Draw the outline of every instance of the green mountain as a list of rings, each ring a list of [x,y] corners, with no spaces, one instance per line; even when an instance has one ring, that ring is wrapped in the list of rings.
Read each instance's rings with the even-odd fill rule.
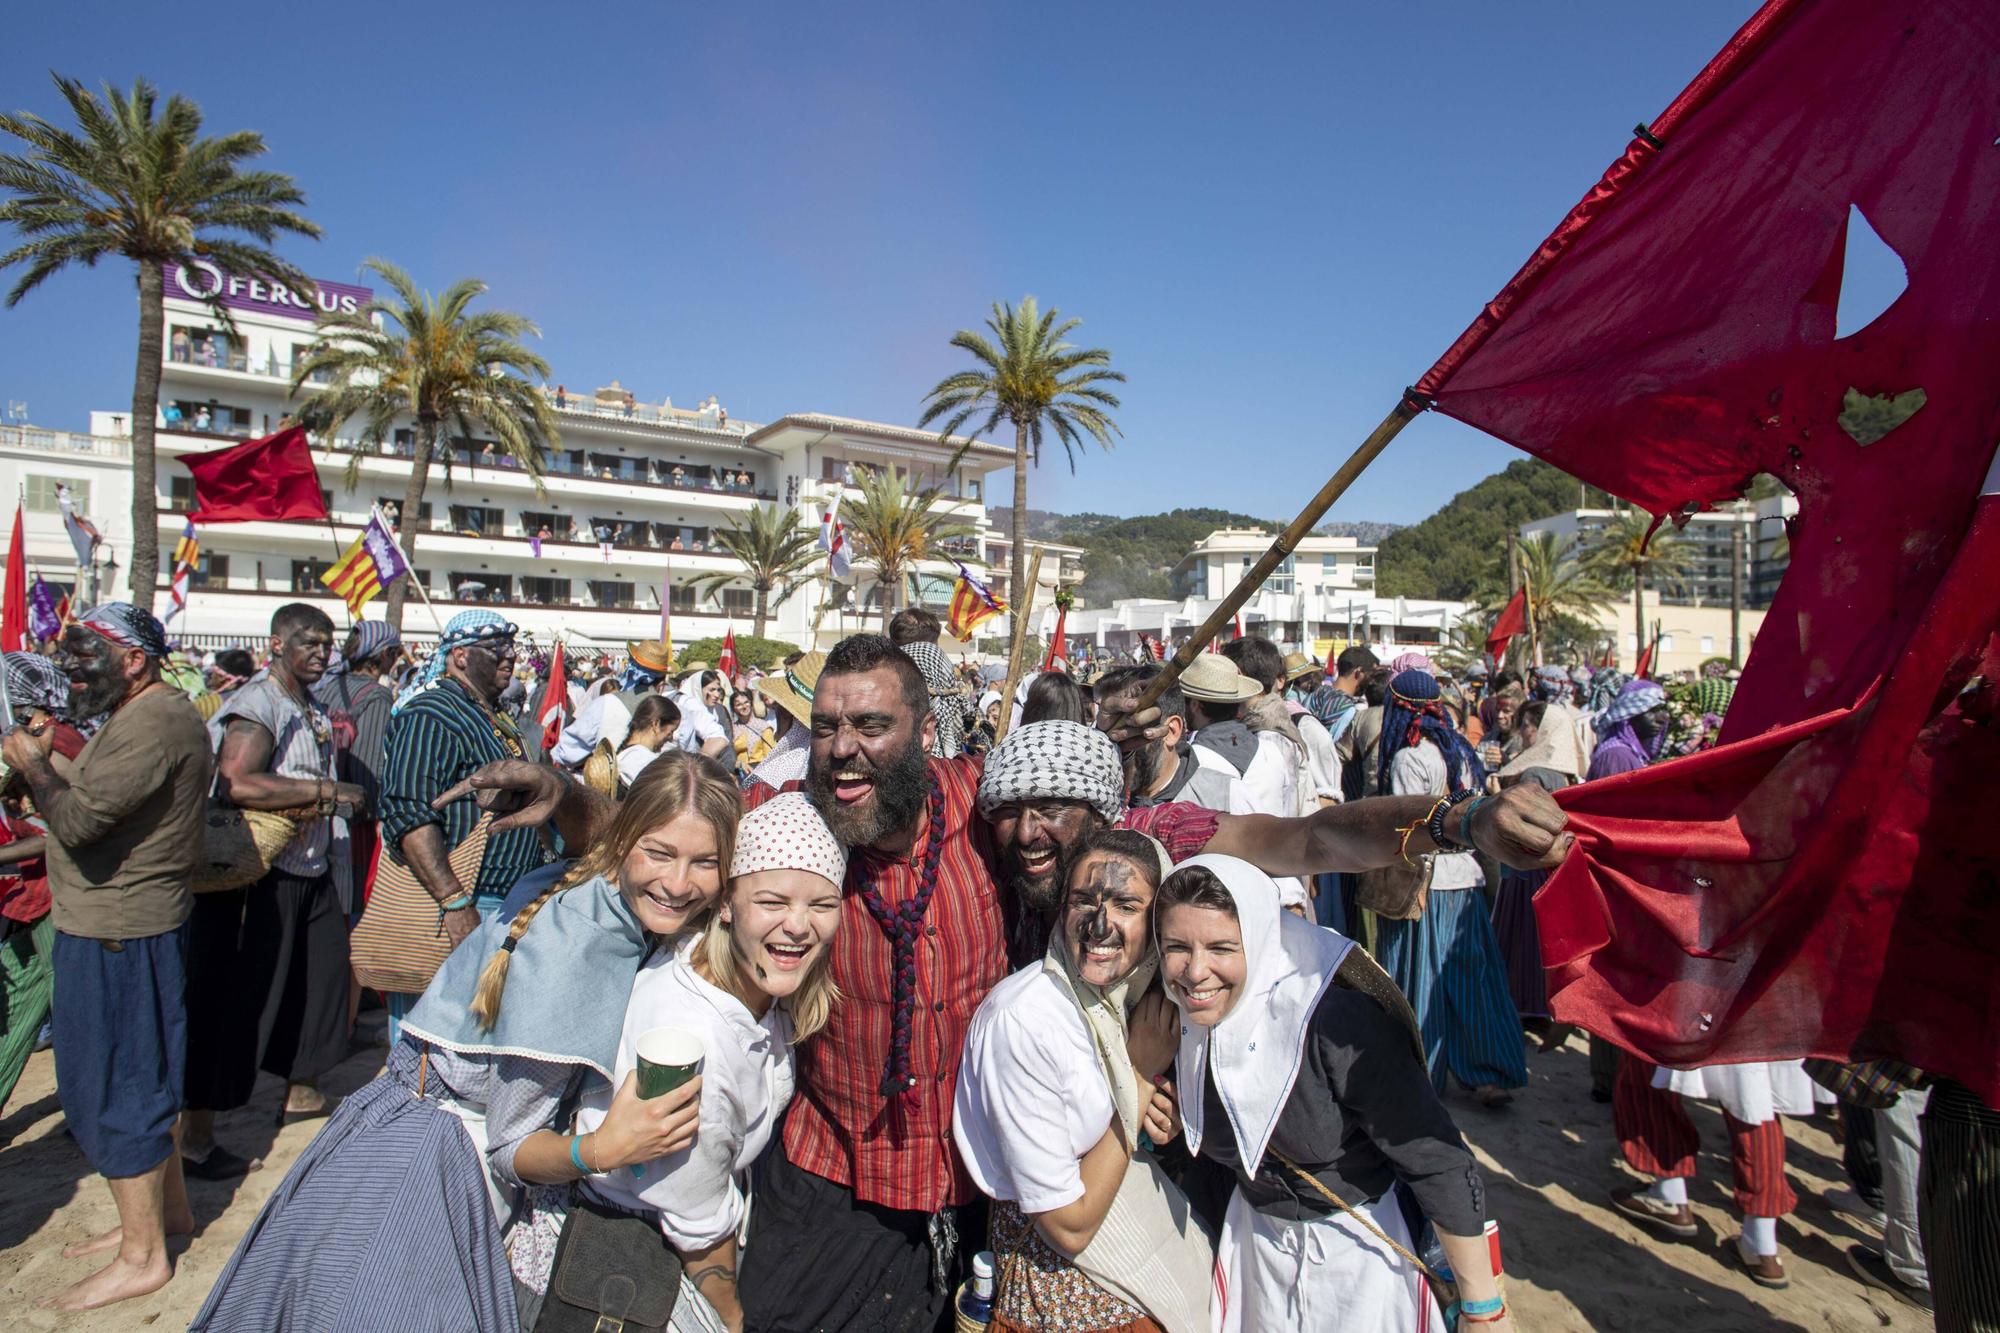
[[[1391,533],[1381,541],[1377,561],[1376,587],[1379,596],[1458,600],[1470,597],[1481,574],[1505,545],[1508,533],[1527,521],[1578,507],[1582,493],[1579,481],[1540,459],[1521,458],[1454,497],[1429,518]],[[1603,503],[1602,492],[1591,491],[1593,503]]]

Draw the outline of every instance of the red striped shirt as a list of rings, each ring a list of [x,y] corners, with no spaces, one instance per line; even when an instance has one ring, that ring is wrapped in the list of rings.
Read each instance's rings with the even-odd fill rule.
[[[942,863],[917,949],[917,984],[910,1063],[919,1084],[911,1096],[884,1098],[879,1087],[890,1056],[892,945],[859,896],[858,887],[870,881],[892,906],[914,898],[919,883],[913,860],[928,849],[927,812],[907,856],[889,857],[865,848],[851,851],[841,927],[832,941],[832,974],[842,996],[827,1027],[796,1049],[798,1088],[785,1128],[785,1151],[794,1165],[852,1189],[858,1200],[895,1209],[928,1212],[977,1198],[977,1190],[959,1159],[952,1136],[952,1104],[965,1036],[975,1010],[1008,969],[989,827],[977,812],[976,793],[983,762],[964,756],[927,761],[943,792],[947,829],[940,851]],[[752,807],[774,793],[760,784],[745,799]]]

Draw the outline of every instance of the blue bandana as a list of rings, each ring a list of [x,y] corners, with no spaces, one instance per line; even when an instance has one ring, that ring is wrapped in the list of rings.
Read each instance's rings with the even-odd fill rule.
[[[85,626],[119,647],[140,649],[149,657],[162,660],[167,656],[168,648],[162,623],[148,612],[128,603],[104,603],[77,617],[76,623]]]
[[[412,684],[399,695],[392,705],[392,713],[400,712],[419,695],[434,687],[442,677],[448,665],[450,652],[457,647],[475,644],[495,644],[513,641],[519,629],[496,612],[482,608],[460,612],[448,622],[436,648]]]

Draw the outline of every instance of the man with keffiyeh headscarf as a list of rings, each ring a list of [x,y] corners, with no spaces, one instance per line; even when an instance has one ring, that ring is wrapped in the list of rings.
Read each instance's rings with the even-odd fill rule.
[[[1591,780],[1640,769],[1659,758],[1666,738],[1667,700],[1664,688],[1653,681],[1626,679],[1617,695],[1595,713],[1592,720],[1597,738],[1587,778]]]
[[[1508,1090],[1526,1085],[1526,1067],[1522,1028],[1480,888],[1485,880],[1476,855],[1459,850],[1434,857],[1427,906],[1416,921],[1379,919],[1376,955],[1412,1004],[1419,1021],[1433,1083],[1442,1094],[1449,1074],[1471,1089],[1482,1105],[1496,1107],[1512,1099]],[[1392,678],[1385,704],[1379,763],[1381,790],[1397,795],[1464,801],[1484,788],[1486,772],[1473,748],[1454,725],[1436,678],[1427,671],[1410,667]]]

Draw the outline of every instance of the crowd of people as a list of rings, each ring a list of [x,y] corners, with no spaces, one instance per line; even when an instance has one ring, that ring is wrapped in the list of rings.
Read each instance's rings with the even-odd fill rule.
[[[1502,1115],[1531,1058],[1575,1035],[1551,1014],[1533,895],[1574,841],[1552,793],[1712,744],[1733,685],[1724,671],[1665,686],[1605,668],[1447,671],[1423,655],[1347,647],[1324,663],[1247,636],[1200,655],[1163,690],[1153,661],[1031,673],[1011,693],[943,652],[936,617],[910,609],[873,634],[733,675],[643,641],[577,679],[549,717],[519,630],[494,608],[459,613],[420,659],[381,621],[337,628],[305,603],[278,610],[267,643],[191,663],[144,610],[111,604],[82,615],[49,654],[7,653],[5,1021],[0,1100],[49,1019],[66,1123],[118,1204],[108,1263],[57,1298],[69,1310],[135,1297],[171,1280],[166,1237],[193,1229],[184,1179],[236,1180],[260,1164],[215,1132],[264,1071],[286,1082],[279,1119],[325,1122],[251,1225],[192,1325],[204,1331],[339,1327],[565,1330],[616,1320],[680,1330],[1398,1330],[1513,1327],[1489,1230],[1502,1225],[1452,1108]],[[1612,1206],[1667,1238],[1692,1233],[1685,1188],[1699,1147],[1686,1099],[1721,1103],[1743,1225],[1730,1250],[1753,1282],[1784,1284],[1776,1221],[1791,1208],[1782,1117],[1843,1101],[1857,1214],[1877,1207],[1884,1245],[1849,1255],[1862,1280],[1926,1306],[1934,1282],[1977,1311],[1994,1181],[1932,1169],[1933,1140],[1977,1157],[1995,1115],[1955,1085],[1802,1062],[1664,1071],[1594,1040],[1591,1071],[1630,1167],[1652,1183],[1614,1191]],[[409,898],[427,962],[364,997],[362,939]],[[359,1004],[386,1008],[388,1051],[378,1078],[337,1101],[319,1083],[350,1052]],[[234,822],[258,833],[250,864],[224,875],[215,830]]]

